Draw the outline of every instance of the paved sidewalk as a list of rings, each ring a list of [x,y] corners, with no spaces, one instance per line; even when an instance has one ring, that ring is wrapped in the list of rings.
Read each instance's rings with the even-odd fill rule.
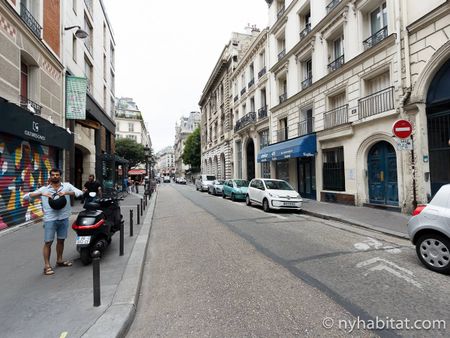
[[[411,216],[398,212],[372,208],[370,207],[362,207],[352,206],[334,203],[321,202],[304,198],[303,207],[303,213],[326,219],[340,221],[367,228],[392,235],[403,238],[409,238],[407,232],[407,223]]]
[[[136,224],[137,207],[143,195],[131,193],[121,203],[121,210],[125,220],[124,255],[119,257],[119,231],[114,235],[111,243],[101,260],[100,274],[101,284],[101,306],[93,308],[92,266],[83,266],[79,258],[79,254],[75,249],[75,233],[71,228],[65,245],[64,258],[75,262],[71,268],[55,268],[55,275],[45,277],[42,272],[42,251],[43,235],[42,222],[22,225],[8,231],[0,233],[0,254],[4,259],[0,260],[0,282],[4,287],[0,296],[0,324],[2,337],[119,337],[123,336],[134,316],[138,298],[143,266],[157,192],[153,195],[143,213],[140,224]],[[134,237],[129,237],[129,218],[130,210],[134,210]],[[75,219],[76,215],[82,208],[80,201],[76,201],[72,211],[71,222]],[[52,246],[51,264],[55,261],[55,245]]]

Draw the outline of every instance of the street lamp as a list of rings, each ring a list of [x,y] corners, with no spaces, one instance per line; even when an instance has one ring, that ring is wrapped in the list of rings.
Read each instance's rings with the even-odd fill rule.
[[[64,29],[65,31],[70,30],[74,28],[78,28],[76,32],[75,31],[75,36],[78,38],[83,39],[87,38],[89,35],[86,31],[82,30],[80,26],[76,25],[75,26],[65,27]]]

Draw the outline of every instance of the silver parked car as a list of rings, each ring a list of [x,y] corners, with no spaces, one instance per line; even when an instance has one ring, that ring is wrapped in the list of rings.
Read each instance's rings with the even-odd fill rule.
[[[212,184],[210,184],[208,188],[208,192],[209,194],[218,195],[222,195],[223,190],[223,186],[224,180],[214,180]]]
[[[198,191],[208,191],[208,186],[217,178],[213,175],[208,175],[202,174],[196,179],[196,183],[195,183],[197,192]]]
[[[408,223],[408,231],[411,241],[416,247],[417,254],[421,262],[429,269],[441,273],[450,274],[450,184],[446,184],[440,188],[429,204],[425,205],[419,206],[413,211],[413,216]]]

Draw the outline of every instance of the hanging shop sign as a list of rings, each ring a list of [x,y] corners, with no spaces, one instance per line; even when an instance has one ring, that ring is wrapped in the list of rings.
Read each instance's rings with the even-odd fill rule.
[[[87,82],[87,78],[71,76],[67,76],[66,81],[66,119],[86,119],[86,102]]]

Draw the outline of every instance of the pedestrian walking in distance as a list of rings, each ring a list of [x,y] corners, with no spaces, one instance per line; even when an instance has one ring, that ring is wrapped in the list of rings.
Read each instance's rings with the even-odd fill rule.
[[[57,236],[56,253],[56,265],[60,267],[68,267],[72,266],[72,262],[63,260],[64,242],[67,237],[67,233],[69,224],[69,218],[71,214],[70,196],[79,197],[84,193],[71,184],[66,182],[61,182],[61,169],[53,168],[50,172],[50,184],[43,186],[35,191],[24,195],[24,200],[28,200],[39,197],[42,199],[42,205],[44,216],[44,245],[43,249],[44,267],[44,275],[53,275],[54,271],[50,263],[51,248],[55,235]]]

